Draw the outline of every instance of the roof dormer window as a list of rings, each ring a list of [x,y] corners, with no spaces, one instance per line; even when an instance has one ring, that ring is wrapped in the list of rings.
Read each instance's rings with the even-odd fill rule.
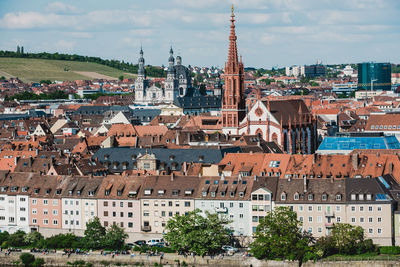
[[[46,189],[46,193],[47,195],[50,194],[51,190],[52,189],[47,188],[49,189]]]
[[[297,191],[294,195],[294,200],[299,200],[299,194]]]
[[[311,201],[313,200],[313,194],[309,194],[308,196],[308,200]]]
[[[151,195],[152,191],[152,189],[145,189],[144,191],[144,195]]]
[[[34,190],[34,194],[38,194],[40,190],[39,188],[35,188]]]
[[[57,189],[56,192],[57,195],[60,195],[62,191],[61,189]]]
[[[11,186],[11,192],[17,192],[18,188],[17,186],[13,186],[12,188]]]
[[[178,196],[179,194],[179,190],[172,190],[172,195],[174,196]]]
[[[159,190],[158,190],[157,194],[158,192],[158,195],[164,195],[165,194],[165,190],[163,189]]]
[[[326,201],[328,197],[326,193],[322,194],[322,198],[321,196],[322,201]]]
[[[343,200],[342,199],[342,195],[341,194],[337,194],[336,196],[336,200],[339,201]]]
[[[283,192],[281,194],[281,200],[284,201],[286,200],[286,194],[287,193]]]
[[[359,200],[364,200],[364,195],[363,194],[359,194]]]
[[[356,194],[351,194],[351,200],[356,200]]]
[[[24,186],[26,187],[22,187],[22,192],[27,192],[28,191],[28,187]]]

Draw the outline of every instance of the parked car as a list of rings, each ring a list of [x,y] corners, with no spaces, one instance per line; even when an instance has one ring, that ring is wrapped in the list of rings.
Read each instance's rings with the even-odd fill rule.
[[[137,246],[141,246],[146,245],[146,241],[144,240],[138,240],[136,241],[132,244],[132,248],[135,244]]]
[[[238,249],[228,245],[226,245],[222,247],[222,251],[223,249],[226,253],[230,254],[233,254],[239,251],[238,250]]]
[[[150,239],[152,240],[148,240],[147,243],[148,246],[153,246],[164,245],[164,243],[163,239]]]

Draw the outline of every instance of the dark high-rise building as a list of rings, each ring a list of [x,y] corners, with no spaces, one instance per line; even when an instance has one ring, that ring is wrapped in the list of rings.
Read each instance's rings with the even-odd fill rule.
[[[391,90],[391,63],[377,63],[369,62],[367,63],[362,63],[358,64],[358,89],[367,90],[387,90],[385,91]]]
[[[304,74],[306,77],[310,77],[312,78],[314,77],[325,76],[326,71],[325,70],[325,66],[317,64],[318,65],[314,65],[306,66],[304,68]]]

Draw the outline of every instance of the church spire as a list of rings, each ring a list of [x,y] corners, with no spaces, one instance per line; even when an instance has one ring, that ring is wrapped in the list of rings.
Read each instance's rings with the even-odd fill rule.
[[[225,81],[224,92],[222,100],[223,131],[224,133],[239,134],[239,125],[246,116],[246,106],[244,96],[244,68],[242,63],[238,61],[238,55],[236,41],[237,39],[235,31],[235,17],[233,5],[232,6],[230,22],[231,21],[229,41],[228,60],[225,66],[224,77]]]
[[[168,73],[173,73],[174,71],[174,61],[175,61],[174,59],[172,46],[171,44],[170,50],[169,52],[170,56],[168,60],[169,64],[168,69]]]
[[[235,31],[235,22],[234,7],[232,4],[231,15],[231,23],[230,30],[229,43],[228,62],[227,66],[228,70],[232,73],[236,71],[238,67],[238,59],[237,46],[236,42],[237,38]]]
[[[143,55],[143,50],[141,45],[140,52],[140,56],[138,62],[138,75],[145,76],[145,70],[144,66],[145,62]]]

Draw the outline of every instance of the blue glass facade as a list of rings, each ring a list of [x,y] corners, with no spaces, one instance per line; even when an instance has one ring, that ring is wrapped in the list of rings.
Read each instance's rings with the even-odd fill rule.
[[[384,90],[388,91],[391,90],[391,63],[376,63],[370,62],[368,63],[362,63],[358,64],[358,89],[365,90],[371,90],[371,81],[373,81],[373,90]]]

